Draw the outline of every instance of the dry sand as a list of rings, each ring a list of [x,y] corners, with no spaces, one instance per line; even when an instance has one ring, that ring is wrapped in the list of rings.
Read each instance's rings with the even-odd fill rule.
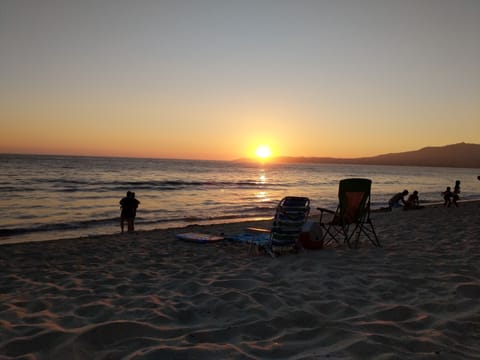
[[[331,248],[277,257],[248,255],[246,246],[226,241],[207,245],[187,243],[175,239],[176,229],[82,239],[0,246],[0,359],[479,359],[480,352],[480,203],[466,203],[457,208],[437,207],[408,212],[376,213],[373,217],[383,248],[374,248],[368,244],[359,249]],[[188,228],[188,231],[231,234],[241,232],[248,226],[269,225],[242,223]]]

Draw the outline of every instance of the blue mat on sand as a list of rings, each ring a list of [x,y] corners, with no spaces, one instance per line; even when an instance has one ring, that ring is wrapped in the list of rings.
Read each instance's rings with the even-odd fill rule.
[[[241,242],[248,244],[254,243],[255,244],[260,245],[264,245],[268,243],[270,238],[270,234],[268,233],[242,233],[238,234],[226,236],[225,237],[226,240]]]

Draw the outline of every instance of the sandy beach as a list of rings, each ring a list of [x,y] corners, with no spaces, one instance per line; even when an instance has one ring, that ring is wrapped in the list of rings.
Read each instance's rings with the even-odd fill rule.
[[[241,233],[248,226],[268,227],[269,222],[214,225],[67,240],[0,246],[0,359],[479,359],[480,353],[480,203],[461,203],[458,208],[433,207],[415,211],[372,214],[382,247],[377,249],[367,244],[358,249],[328,248],[272,258],[264,255],[250,256],[245,245],[227,241],[210,244],[195,244],[176,240],[175,234],[183,231],[199,231],[217,235]]]

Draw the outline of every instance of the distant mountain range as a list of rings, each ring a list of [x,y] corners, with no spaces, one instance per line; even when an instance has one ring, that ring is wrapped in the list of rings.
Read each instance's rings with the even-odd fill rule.
[[[419,150],[405,152],[385,154],[371,157],[353,158],[310,157],[276,157],[272,161],[286,163],[328,163],[351,164],[385,165],[408,166],[422,166],[447,167],[480,168],[480,144],[459,143],[450,145],[438,147],[426,147]]]

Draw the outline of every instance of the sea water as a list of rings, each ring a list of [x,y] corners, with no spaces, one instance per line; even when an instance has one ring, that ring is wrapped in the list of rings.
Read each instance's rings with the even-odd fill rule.
[[[146,230],[184,226],[190,224],[205,224],[271,218],[277,204],[284,196],[305,196],[310,198],[313,214],[317,206],[335,209],[337,204],[338,182],[342,178],[359,177],[372,179],[372,208],[384,207],[390,197],[403,189],[418,190],[421,201],[425,203],[442,201],[441,192],[448,186],[453,187],[455,180],[461,180],[462,199],[480,199],[480,183],[477,179],[478,169],[423,167],[314,164],[269,164],[214,161],[55,156],[15,155],[0,155],[0,243],[46,240],[118,233],[120,208],[118,203],[128,190],[133,191],[140,202],[136,222],[136,230]]]

